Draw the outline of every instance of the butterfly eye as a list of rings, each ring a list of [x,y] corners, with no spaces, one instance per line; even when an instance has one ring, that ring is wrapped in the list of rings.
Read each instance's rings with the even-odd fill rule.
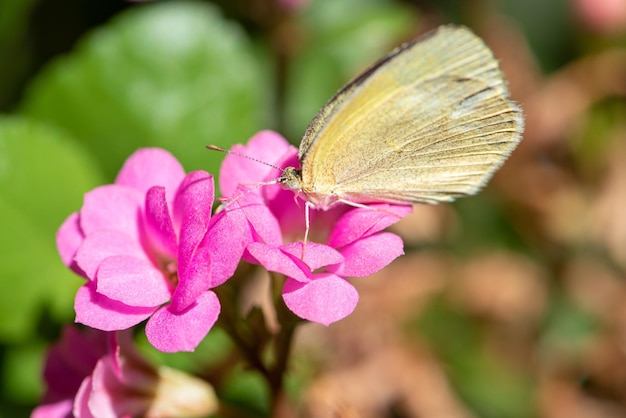
[[[301,172],[293,167],[287,167],[283,172],[282,176],[278,179],[278,183],[282,185],[285,188],[290,190],[297,191],[301,189]]]

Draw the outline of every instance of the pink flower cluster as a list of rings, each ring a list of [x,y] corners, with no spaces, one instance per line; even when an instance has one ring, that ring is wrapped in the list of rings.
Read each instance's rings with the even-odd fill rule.
[[[220,173],[219,181],[222,194],[244,206],[248,203],[256,203],[265,210],[255,212],[254,218],[249,216],[254,242],[248,244],[244,257],[247,261],[261,265],[269,271],[281,273],[287,277],[283,289],[283,298],[288,308],[301,318],[327,325],[345,317],[353,311],[358,301],[358,292],[344,277],[364,277],[377,272],[403,253],[403,243],[399,237],[391,233],[381,231],[411,212],[411,207],[385,204],[372,205],[368,208],[356,208],[345,205],[338,205],[327,211],[314,211],[311,215],[312,236],[322,243],[308,242],[303,249],[303,242],[290,242],[293,238],[303,239],[305,226],[304,202],[296,200],[292,191],[282,189],[278,184],[254,188],[240,186],[271,182],[280,176],[280,172],[269,166],[253,162],[234,154],[229,154],[224,160]],[[250,156],[278,167],[298,166],[297,149],[276,133],[264,130],[251,139],[247,146],[235,146],[232,150],[237,153]]]
[[[289,309],[302,318],[327,325],[351,314],[358,301],[358,291],[344,278],[367,276],[379,270],[404,252],[400,238],[382,230],[410,212],[410,207],[379,204],[366,209],[340,205],[328,211],[313,211],[311,218],[312,241],[303,248],[304,224],[304,203],[276,184],[257,187],[251,185],[279,178],[280,172],[268,166],[234,155],[227,155],[220,172],[219,184],[227,204],[213,215],[214,188],[212,176],[202,170],[186,174],[176,159],[164,150],[143,148],[128,158],[113,184],[99,187],[86,194],[82,208],[67,219],[57,233],[57,244],[64,263],[86,279],[75,298],[76,321],[97,329],[108,331],[127,329],[147,319],[145,335],[153,346],[162,351],[169,352],[194,350],[216,321],[220,311],[220,303],[212,289],[226,282],[234,273],[241,260],[261,265],[268,270],[286,275],[282,296]],[[265,131],[252,138],[247,146],[235,146],[232,150],[281,167],[297,166],[297,150],[276,133]]]
[[[205,382],[195,377],[166,368],[157,369],[134,350],[130,332],[105,332],[93,329],[80,331],[75,327],[64,328],[62,340],[49,350],[44,371],[44,377],[48,385],[42,404],[33,411],[31,418],[60,418],[73,417],[80,418],[148,416],[205,416],[216,411],[217,401],[213,389]]]
[[[127,160],[113,184],[99,187],[86,194],[81,210],[67,218],[57,234],[57,246],[64,262],[88,281],[77,292],[75,300],[76,321],[97,329],[108,331],[127,329],[147,319],[146,332],[149,341],[159,350],[168,352],[193,350],[211,328],[219,315],[220,307],[217,297],[210,289],[223,283],[234,273],[244,249],[244,241],[232,236],[244,236],[246,222],[238,211],[211,216],[214,194],[213,177],[206,172],[198,171],[185,175],[183,168],[173,156],[161,149],[141,149]]]

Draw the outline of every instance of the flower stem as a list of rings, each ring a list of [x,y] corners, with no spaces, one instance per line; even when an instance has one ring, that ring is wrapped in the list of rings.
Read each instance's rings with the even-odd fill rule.
[[[215,289],[222,303],[222,311],[218,320],[218,324],[230,337],[247,363],[261,374],[266,382],[270,393],[271,416],[274,416],[281,400],[284,396],[284,379],[288,368],[294,334],[296,327],[302,320],[289,310],[282,299],[282,286],[285,279],[282,275],[271,274],[271,295],[278,322],[280,326],[278,331],[274,333],[270,331],[251,315],[242,318],[238,309],[239,286],[243,286],[245,281],[231,279],[227,285]],[[271,351],[267,352],[269,346]]]
[[[263,362],[258,340],[255,337],[255,333],[250,329],[249,325],[246,321],[239,317],[237,306],[237,291],[236,286],[232,286],[235,280],[231,280],[230,286],[221,286],[216,290],[222,303],[222,310],[217,323],[230,337],[242,355],[251,366],[262,374],[267,381],[269,378],[270,372]]]
[[[273,337],[273,354],[274,362],[271,367],[268,382],[272,397],[272,412],[275,412],[279,402],[283,396],[284,382],[285,375],[287,371],[292,347],[292,342],[296,327],[302,320],[292,313],[286,306],[282,298],[282,288],[284,281],[284,277],[273,277],[277,275],[272,274],[272,294],[277,317],[280,327],[280,331]]]

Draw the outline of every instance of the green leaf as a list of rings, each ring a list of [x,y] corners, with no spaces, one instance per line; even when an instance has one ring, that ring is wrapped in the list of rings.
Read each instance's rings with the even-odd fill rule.
[[[3,0],[0,4],[0,46],[3,46],[21,36],[26,32],[28,17],[35,3],[35,0]]]
[[[442,363],[453,386],[466,404],[475,410],[477,416],[488,418],[525,418],[533,416],[533,407],[532,403],[533,389],[530,372],[516,367],[508,363],[485,343],[485,332],[480,323],[458,311],[443,299],[435,299],[418,320],[419,336],[425,338],[433,348]]]
[[[6,350],[4,368],[2,372],[3,392],[7,397],[18,400],[21,404],[36,402],[43,392],[44,387],[41,377],[45,359],[45,351],[46,347],[38,341],[12,347]]]
[[[11,103],[25,78],[25,74],[32,58],[32,48],[27,39],[27,32],[30,15],[36,0],[1,0],[0,5],[0,62],[4,64],[0,66],[0,108],[4,108]]]
[[[350,79],[387,53],[403,39],[405,40],[414,24],[415,16],[412,11],[396,2],[384,0],[334,0],[310,2],[310,6],[300,15],[302,29],[308,31],[307,38],[308,42],[300,47],[288,73],[286,104],[286,129],[292,138],[299,138],[310,121],[327,100]]]
[[[559,293],[551,300],[549,316],[548,315],[543,332],[541,344],[544,352],[551,356],[561,359],[576,359],[589,350],[591,345],[596,341],[597,336],[601,329],[601,320],[583,309],[565,295],[566,294]]]
[[[503,0],[498,7],[504,14],[509,15],[523,33],[541,67],[547,72],[551,72],[573,60],[578,52],[572,41],[577,35],[576,19],[572,19],[572,12],[574,8],[570,0],[556,0],[547,2],[542,0],[529,0],[522,2],[515,0]]]
[[[462,233],[454,240],[452,250],[459,254],[471,254],[486,248],[510,248],[515,250],[532,252],[534,248],[528,248],[522,238],[514,228],[498,195],[488,187],[477,196],[473,196],[469,199],[460,199],[454,202],[452,206],[458,216],[460,229]]]
[[[245,141],[258,130],[267,127],[267,70],[260,65],[246,37],[238,26],[225,20],[209,4],[185,2],[166,2],[136,6],[85,38],[74,52],[45,70],[32,85],[22,108],[28,114],[62,127],[88,146],[98,157],[107,175],[112,179],[125,159],[138,147],[157,146],[170,150],[188,170],[202,169],[216,173],[223,155],[205,150],[204,146],[211,143],[223,146]]]
[[[210,370],[213,368],[222,368],[224,362],[229,362],[228,357],[236,349],[227,334],[220,328],[214,327],[200,343],[193,352],[166,353],[156,350],[148,341],[144,332],[139,332],[135,341],[141,352],[145,357],[149,359],[155,364],[164,365],[189,373],[196,373],[200,370]]]
[[[4,261],[0,266],[0,288],[5,289],[0,295],[0,340],[21,339],[32,334],[43,305],[52,310],[56,317],[67,321],[71,318],[74,293],[82,281],[63,265],[56,251],[55,234],[60,225],[70,213],[79,209],[82,202],[82,194],[99,183],[101,178],[88,154],[78,147],[73,139],[59,131],[39,123],[16,117],[0,117],[0,226],[3,238],[0,242],[0,251]]]
[[[261,415],[266,415],[270,408],[269,402],[270,396],[269,390],[266,382],[258,372],[239,369],[234,369],[223,382],[219,396],[226,404],[234,405],[238,409]]]

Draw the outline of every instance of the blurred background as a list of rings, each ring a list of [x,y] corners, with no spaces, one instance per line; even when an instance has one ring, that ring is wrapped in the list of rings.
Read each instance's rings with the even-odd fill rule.
[[[451,204],[415,207],[415,213],[393,228],[406,239],[406,255],[374,277],[356,280],[362,299],[353,315],[327,328],[313,324],[300,329],[288,383],[290,402],[303,416],[326,417],[618,418],[626,416],[626,55],[626,0],[249,0],[133,2],[106,0],[0,0],[0,417],[27,417],[42,393],[41,371],[46,347],[59,336],[62,325],[73,321],[73,296],[82,281],[61,265],[53,237],[62,220],[81,206],[83,192],[112,180],[126,157],[138,147],[157,146],[170,150],[189,170],[202,169],[217,174],[222,155],[204,150],[204,145],[242,143],[260,129],[275,129],[296,145],[311,118],[332,94],[359,71],[395,46],[443,23],[467,24],[494,50],[508,81],[512,96],[525,109],[526,131],[522,143],[483,193]],[[251,416],[264,416],[268,409],[260,379],[244,369],[220,379],[219,396],[248,407]],[[217,329],[196,353],[153,357],[189,371],[227,357],[231,344]]]

